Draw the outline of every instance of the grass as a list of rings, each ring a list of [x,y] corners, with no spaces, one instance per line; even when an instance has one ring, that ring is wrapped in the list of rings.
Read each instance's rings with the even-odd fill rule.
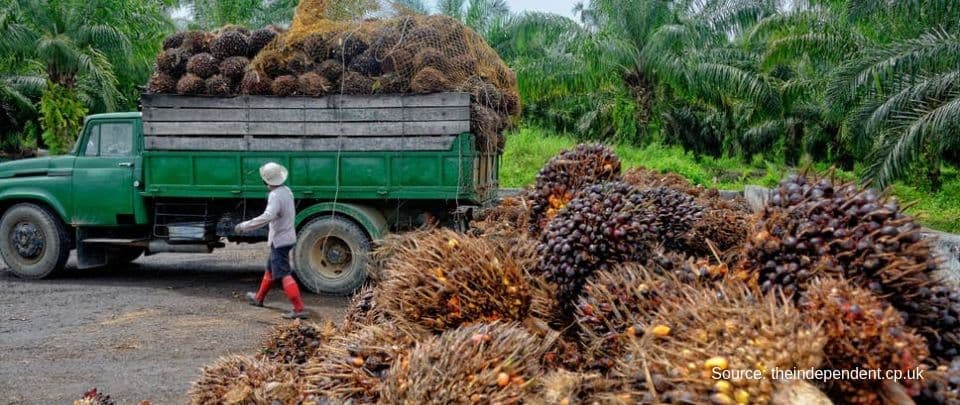
[[[614,147],[623,164],[625,169],[640,166],[660,171],[680,174],[694,183],[706,187],[730,190],[742,190],[745,185],[757,185],[773,187],[791,170],[783,165],[767,161],[758,156],[747,162],[737,158],[722,158],[702,157],[698,159],[678,147],[653,144],[643,147],[618,145]],[[507,141],[501,165],[500,178],[502,187],[524,187],[533,183],[540,168],[552,157],[562,150],[571,148],[577,144],[573,138],[529,127],[525,127],[507,135]],[[934,229],[955,233],[960,232],[960,188],[960,176],[956,169],[946,169],[943,176],[944,185],[940,192],[934,193],[900,183],[893,186],[891,191],[899,200],[913,203],[908,212],[917,217],[924,225]],[[838,171],[835,176],[849,181],[855,178],[854,173]],[[814,169],[821,172],[830,169],[828,164],[812,164]]]

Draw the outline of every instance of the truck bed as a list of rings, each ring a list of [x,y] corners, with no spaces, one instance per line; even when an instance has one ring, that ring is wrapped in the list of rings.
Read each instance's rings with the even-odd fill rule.
[[[296,197],[325,200],[454,200],[480,205],[496,196],[499,154],[477,150],[475,136],[469,133],[469,96],[461,92],[424,96],[334,96],[323,98],[281,98],[262,96],[223,98],[143,95],[144,143],[144,197],[263,197],[265,191],[257,169],[269,160],[279,163],[290,169],[289,184]]]

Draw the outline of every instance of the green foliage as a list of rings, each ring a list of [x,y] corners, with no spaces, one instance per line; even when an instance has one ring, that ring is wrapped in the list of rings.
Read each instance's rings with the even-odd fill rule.
[[[70,150],[73,146],[82,127],[87,110],[81,101],[77,90],[49,81],[47,88],[43,93],[40,102],[40,121],[43,129],[42,138],[52,154],[61,154]]]
[[[299,1],[295,0],[194,0],[190,1],[180,1],[181,5],[188,7],[192,12],[187,25],[192,28],[206,30],[212,30],[227,25],[238,25],[254,29],[273,24],[287,23],[291,21],[296,7]],[[348,8],[356,7],[341,7],[343,12]],[[342,1],[341,3],[359,3]]]

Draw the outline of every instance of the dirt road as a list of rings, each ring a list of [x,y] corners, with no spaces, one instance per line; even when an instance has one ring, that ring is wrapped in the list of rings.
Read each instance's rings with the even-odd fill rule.
[[[135,404],[145,399],[155,404],[183,404],[191,382],[198,376],[200,367],[225,354],[254,352],[263,334],[282,321],[280,314],[290,308],[279,286],[268,295],[266,309],[249,306],[243,300],[243,293],[258,286],[265,257],[265,245],[245,245],[221,250],[211,255],[164,254],[141,258],[125,268],[76,271],[72,258],[66,273],[50,280],[25,281],[14,278],[3,265],[0,275],[0,404],[70,404],[92,386],[110,395],[120,404]],[[347,300],[304,293],[304,300],[314,319],[328,318],[340,319]]]

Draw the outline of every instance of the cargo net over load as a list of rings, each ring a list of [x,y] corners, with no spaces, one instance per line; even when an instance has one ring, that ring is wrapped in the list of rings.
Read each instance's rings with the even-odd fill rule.
[[[365,14],[378,17],[351,21],[341,21],[327,18],[344,6],[333,0],[303,0],[299,5],[290,29],[270,26],[252,31],[241,27],[227,26],[212,32],[189,31],[176,33],[165,39],[161,53],[157,57],[155,73],[148,84],[148,93],[215,96],[256,95],[287,97],[320,97],[331,95],[423,94],[446,92],[465,92],[471,94],[471,130],[477,137],[479,150],[491,152],[502,150],[504,142],[502,133],[516,122],[521,111],[515,75],[479,34],[452,18],[440,15],[426,16],[409,14],[389,3],[375,5]]]

